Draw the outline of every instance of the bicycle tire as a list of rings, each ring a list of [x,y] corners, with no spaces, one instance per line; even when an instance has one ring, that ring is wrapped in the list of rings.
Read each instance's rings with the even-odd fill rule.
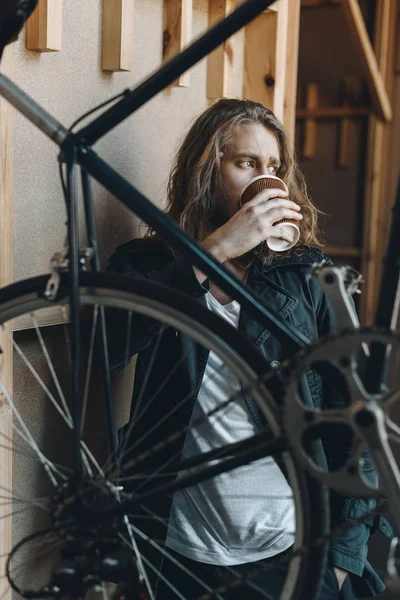
[[[196,341],[208,344],[210,348],[219,353],[241,379],[246,383],[258,382],[257,391],[253,387],[254,397],[276,436],[280,435],[279,411],[260,379],[268,370],[269,366],[258,351],[232,327],[187,296],[149,281],[111,274],[81,272],[80,277],[80,294],[82,305],[101,305],[134,310],[142,315],[160,319],[168,325],[191,334]],[[294,548],[296,555],[291,564],[281,600],[310,600],[317,592],[321,576],[326,565],[327,546],[313,543],[326,534],[329,528],[329,517],[326,490],[300,468],[290,452],[290,448],[286,447],[282,454],[294,496],[296,511],[296,536]],[[62,273],[56,301],[49,303],[44,294],[50,276],[44,275],[16,283],[0,290],[0,326],[15,318],[52,306],[66,307],[69,295],[69,273]]]

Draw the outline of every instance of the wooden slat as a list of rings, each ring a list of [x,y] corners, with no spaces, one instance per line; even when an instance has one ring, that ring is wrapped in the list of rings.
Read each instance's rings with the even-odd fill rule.
[[[275,73],[274,77],[275,81],[273,110],[276,116],[284,123],[284,113],[285,93],[288,63],[287,62],[287,49],[289,30],[288,32],[289,16],[289,0],[278,0],[276,3],[278,22],[277,23],[276,57],[275,60]]]
[[[13,107],[0,97],[0,288],[12,282],[12,239],[13,191]],[[10,451],[12,442],[11,412],[0,391],[0,434],[2,441],[2,446],[0,450],[0,484],[7,490],[12,490],[12,455]],[[6,554],[12,549],[12,517],[6,517],[11,511],[11,507],[6,505],[0,505],[0,571],[3,575],[5,571]],[[13,394],[12,345],[0,329],[0,346],[2,350],[0,357],[0,380],[6,388],[9,394]],[[4,53],[1,65],[2,73],[11,78],[13,77],[13,46],[8,46]],[[11,600],[12,595],[8,580],[4,576],[0,578],[0,597],[4,600]],[[10,324],[6,324],[9,333],[11,334]]]
[[[303,149],[302,154],[303,158],[313,159],[316,153],[317,137],[317,123],[315,119],[309,117],[305,119],[304,130]],[[306,87],[306,109],[309,110],[317,108],[319,101],[319,88],[317,83],[309,83]]]
[[[322,249],[326,255],[330,257],[334,257],[353,258],[360,257],[362,252],[361,248],[353,247],[342,247],[330,246],[326,246]]]
[[[233,49],[232,40],[228,39],[208,56],[207,63],[207,96],[211,99],[218,99],[232,96],[232,79]],[[209,13],[208,24],[210,28],[226,16],[235,9],[235,0],[209,0]]]
[[[331,106],[320,106],[322,107],[310,108],[298,108],[296,111],[296,118],[301,120],[310,118],[315,119],[331,119],[354,118],[368,116],[372,111],[366,107],[353,107]]]
[[[192,34],[193,0],[164,0],[164,20],[163,43],[163,60],[166,61],[182,51],[182,49],[190,43]],[[183,74],[172,84],[173,86],[188,87],[190,84],[190,70]]]
[[[397,50],[396,49],[395,70],[395,74],[398,75],[400,74],[400,6],[397,11],[396,17],[397,27],[397,31],[395,32],[396,38],[395,42],[396,46],[395,46]]]
[[[374,116],[370,116],[368,133],[364,207],[363,248],[363,257],[361,268],[366,284],[361,299],[361,311],[360,316],[362,324],[372,323],[373,319],[380,277],[380,259],[379,248],[381,243],[382,229],[381,215],[382,211],[382,205],[388,201],[384,196],[386,161],[385,156],[388,143],[387,133],[389,126],[385,124]],[[380,69],[386,82],[390,82],[392,75],[389,68],[388,57],[389,53],[393,54],[393,50],[390,46],[390,41],[394,37],[389,33],[395,26],[393,19],[393,0],[377,0],[375,24],[375,39],[374,43],[376,55]]]
[[[131,71],[133,66],[133,43],[134,33],[133,29],[134,19],[134,0],[103,0],[103,23],[102,56],[102,69],[108,71]]]
[[[273,110],[274,106],[274,95],[276,71],[275,70],[277,35],[278,13],[274,11],[268,11],[255,18],[245,29],[245,44],[244,85],[243,96],[251,100],[256,101]]]
[[[286,52],[286,71],[285,84],[284,107],[284,116],[283,121],[292,143],[294,145],[296,117],[296,106],[298,67],[299,40],[300,24],[300,10],[301,0],[288,0],[288,15],[287,24],[288,30]]]
[[[301,4],[302,8],[311,8],[328,6],[338,4],[342,1],[340,0],[301,0]]]
[[[392,118],[392,113],[391,104],[386,89],[384,79],[381,74],[384,70],[382,65],[378,67],[377,58],[371,44],[363,17],[361,11],[358,0],[342,0],[342,5],[349,28],[350,33],[355,45],[355,49],[358,54],[361,66],[368,85],[375,113],[382,121],[389,122]]]
[[[243,95],[247,98],[258,102],[272,109],[277,117],[284,122],[284,108],[286,73],[286,56],[288,36],[288,0],[279,0],[275,3],[274,10],[268,10],[252,21],[245,29],[245,66]]]
[[[27,22],[26,31],[26,45],[28,50],[40,52],[51,52],[60,51],[62,46],[62,0],[39,0],[38,5]]]
[[[353,123],[351,118],[346,117],[342,119],[340,124],[338,156],[338,167],[342,169],[347,168],[350,163],[350,158],[349,154],[351,149],[350,140],[353,128]],[[343,98],[343,105],[348,108],[352,105],[359,103],[361,91],[361,81],[357,78],[345,77],[344,81]]]

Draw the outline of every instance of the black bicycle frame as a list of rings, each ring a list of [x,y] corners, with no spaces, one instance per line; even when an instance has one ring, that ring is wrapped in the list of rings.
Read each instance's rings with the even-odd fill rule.
[[[253,294],[229,271],[150,201],[99,157],[90,146],[154,96],[272,4],[274,0],[248,0],[246,2],[128,94],[119,102],[77,133],[71,133],[35,102],[4,76],[0,74],[0,93],[33,123],[61,147],[61,160],[67,163],[67,171],[71,170],[71,156],[74,164],[84,168],[83,188],[85,200],[85,217],[95,256],[93,267],[97,271],[99,267],[93,222],[93,205],[88,190],[87,174],[91,175],[135,214],[154,229],[184,257],[203,272],[232,298],[238,301],[248,314],[268,329],[286,346],[288,355],[309,344],[309,340]],[[399,278],[400,247],[393,242],[399,228],[391,230],[389,248],[396,248],[385,270],[381,290],[389,289],[388,283]],[[78,224],[75,210],[69,222],[70,257],[75,262],[78,256],[77,239]],[[374,385],[381,381],[384,364],[380,355],[379,361],[371,362],[370,367],[375,372]],[[71,303],[78,302],[76,277],[71,277]],[[80,454],[80,431],[75,427],[77,462]],[[396,218],[400,222],[400,199],[398,194]],[[112,403],[109,396],[108,401],[109,415],[112,410]],[[385,299],[385,310],[390,307],[390,299]],[[76,326],[73,311],[71,329]],[[74,199],[68,195],[67,205]],[[75,375],[78,379],[74,384],[79,386],[79,376]],[[78,267],[76,262],[74,269],[75,274]]]

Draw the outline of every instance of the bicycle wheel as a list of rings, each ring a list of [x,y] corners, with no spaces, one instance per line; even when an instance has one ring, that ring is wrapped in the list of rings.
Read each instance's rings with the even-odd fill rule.
[[[326,557],[325,545],[312,543],[328,532],[327,502],[324,490],[297,466],[281,434],[279,412],[268,388],[268,366],[256,349],[228,324],[189,297],[146,281],[108,274],[80,273],[80,292],[85,351],[82,357],[82,435],[80,443],[84,475],[77,479],[72,460],[72,404],[70,388],[71,364],[68,324],[68,274],[62,274],[56,301],[49,303],[44,294],[49,276],[37,277],[0,290],[0,345],[13,344],[17,378],[12,395],[0,381],[3,402],[11,416],[3,410],[1,448],[12,457],[14,468],[14,489],[2,489],[2,505],[12,506],[14,542],[13,552],[1,557],[10,585],[23,597],[82,598],[94,590],[108,597],[108,581],[118,584],[114,596],[134,599],[154,598],[161,561],[173,561],[173,555],[164,544],[169,522],[159,509],[181,490],[201,489],[230,472],[239,473],[258,464],[274,466],[278,460],[285,473],[296,523],[289,552],[284,553],[287,569],[281,599],[310,600],[316,594]],[[174,397],[174,409],[157,420],[155,414],[172,390],[168,387],[180,368],[180,363],[170,364],[168,349],[178,342],[183,349],[182,361],[189,343],[218,357],[217,376],[224,372],[233,377],[238,389],[231,398],[188,425],[170,431],[175,409],[194,402],[192,393],[187,397]],[[140,350],[147,349],[147,371],[141,374],[142,385],[120,442],[119,458],[109,456],[109,417],[102,406],[103,374],[96,365],[100,317],[104,314],[109,338],[120,339],[117,354],[109,341],[110,360],[122,367],[129,363],[140,337]],[[210,426],[231,410],[247,415],[245,397],[251,395],[268,424],[258,432],[249,419],[244,437],[212,446],[209,451],[189,456],[169,452],[179,439],[185,441],[201,425]],[[202,598],[228,598],[238,582],[215,594],[208,584],[197,579]],[[154,390],[155,349],[165,348],[165,371]],[[239,582],[242,592],[260,593],[249,574]],[[145,429],[145,440],[134,433],[138,423],[147,423],[150,414],[153,430]],[[163,580],[169,590],[176,590],[180,582]],[[177,592],[176,598],[196,598],[198,592],[184,596]],[[192,575],[175,560],[186,576]],[[10,332],[10,323],[14,323],[14,340]]]

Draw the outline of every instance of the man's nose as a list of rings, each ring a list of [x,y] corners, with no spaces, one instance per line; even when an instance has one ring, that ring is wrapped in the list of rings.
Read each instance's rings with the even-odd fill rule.
[[[260,165],[258,169],[258,175],[268,175],[270,174],[268,170],[268,166],[266,165]]]

